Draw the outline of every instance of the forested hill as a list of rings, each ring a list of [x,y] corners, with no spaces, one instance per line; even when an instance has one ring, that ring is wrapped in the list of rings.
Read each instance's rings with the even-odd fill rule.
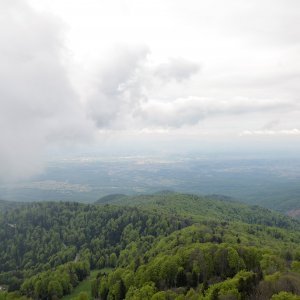
[[[0,199],[0,212],[6,211],[10,209],[15,208],[23,204],[19,202],[9,201],[7,201]]]
[[[128,206],[133,206],[152,210],[156,210],[179,214],[183,216],[189,217],[199,221],[206,219],[214,219],[226,221],[239,221],[252,224],[257,224],[287,228],[296,230],[300,230],[300,221],[283,215],[265,208],[247,205],[243,203],[235,201],[228,197],[222,196],[201,196],[169,192],[164,192],[151,195],[130,196],[120,195],[112,197],[107,196],[100,199],[95,204],[114,204]]]
[[[64,202],[33,203],[8,209],[0,214],[0,299],[59,299],[73,292],[76,287],[85,282],[89,282],[90,288],[76,298],[81,299],[147,300],[218,299],[274,299],[300,299],[300,222],[262,208],[249,206],[226,199],[167,193],[153,195],[130,197],[119,195],[105,198],[110,204],[84,204]],[[98,274],[94,277],[89,277],[91,269]]]
[[[172,214],[145,212],[138,208],[123,207],[86,205],[77,203],[59,203],[55,202],[51,203],[40,202],[32,204],[15,209],[9,210],[0,217],[0,284],[7,284],[13,288],[18,288],[23,279],[45,270],[51,269],[69,261],[73,261],[77,257],[87,258],[92,269],[104,267],[111,256],[119,253],[131,239],[136,237],[145,238],[145,246],[158,236],[163,236],[191,224],[190,221]]]

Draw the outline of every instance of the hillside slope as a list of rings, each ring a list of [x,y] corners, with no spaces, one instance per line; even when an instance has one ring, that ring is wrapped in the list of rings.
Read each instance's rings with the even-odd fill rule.
[[[109,198],[103,198],[97,201],[96,204],[112,204],[126,206],[131,206],[174,213],[200,221],[204,219],[214,219],[226,221],[239,221],[251,224],[258,224],[288,228],[300,230],[300,221],[288,217],[268,209],[257,206],[252,206],[239,202],[235,201],[230,198],[222,196],[200,196],[189,194],[173,193],[170,192],[166,193],[161,193],[152,195],[126,196],[111,199]]]
[[[104,203],[91,205],[75,203],[34,203],[0,214],[0,286],[11,292],[0,292],[0,299],[59,299],[71,293],[81,281],[88,280],[85,285],[91,287],[90,293],[94,299],[147,299],[151,300],[168,299],[172,300],[191,299],[257,299],[261,300],[274,299],[297,299],[300,294],[300,222],[256,206],[249,206],[220,197],[202,197],[186,194],[168,193],[130,197],[108,197],[109,205]],[[105,268],[113,269],[109,274],[101,271],[89,278],[90,270],[99,270]],[[87,295],[80,294],[78,299],[86,299]],[[286,294],[275,296],[282,292]]]
[[[22,203],[13,201],[9,201],[1,200],[0,198],[0,212],[4,212],[10,209],[16,208],[21,205],[22,205]]]

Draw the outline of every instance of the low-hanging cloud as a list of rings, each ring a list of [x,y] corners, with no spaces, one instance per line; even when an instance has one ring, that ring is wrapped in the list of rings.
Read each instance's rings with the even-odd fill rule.
[[[296,128],[292,129],[276,130],[246,130],[241,133],[240,136],[299,136],[300,134],[300,130]]]
[[[90,117],[94,120],[98,127],[102,128],[109,127],[123,126],[124,121],[128,121],[134,114],[136,108],[139,107],[140,103],[146,100],[146,95],[143,90],[143,84],[145,73],[145,62],[149,53],[149,49],[146,47],[137,47],[134,49],[123,47],[114,50],[114,53],[111,58],[103,65],[102,65],[97,77],[97,85],[89,100],[88,108]]]
[[[153,91],[160,90],[171,81],[176,81],[172,84],[178,85],[194,76],[201,69],[198,63],[188,61],[182,58],[170,59],[165,63],[154,66],[150,66],[147,58],[151,51],[146,47],[139,46],[134,48],[120,47],[113,54],[111,58],[104,66],[102,65],[97,78],[98,84],[88,101],[89,115],[95,122],[99,128],[127,128],[131,126],[144,127],[141,117],[145,116],[143,111],[145,107],[151,106]],[[172,108],[169,112],[172,113]],[[160,114],[164,111],[159,111]],[[153,117],[152,121],[155,121]]]
[[[77,141],[91,135],[91,122],[87,121],[84,113],[76,95],[73,90],[67,77],[65,68],[61,59],[63,50],[62,27],[59,21],[52,16],[35,12],[25,1],[13,0],[5,1],[1,4],[0,18],[1,22],[0,27],[0,135],[1,142],[0,153],[0,182],[14,178],[24,177],[34,174],[42,169],[42,158],[49,145],[53,144]]]
[[[154,66],[149,65],[148,58],[150,51],[146,47],[124,48],[120,47],[112,56],[105,66],[101,68],[98,77],[98,84],[89,100],[90,115],[100,129],[118,129],[169,128],[177,128],[185,126],[198,124],[201,120],[219,116],[236,116],[246,114],[281,112],[287,112],[293,110],[299,110],[299,103],[292,98],[264,97],[258,94],[253,96],[223,95],[170,97],[165,94],[164,87],[168,85],[169,89],[180,87],[182,91],[186,83],[201,70],[199,63],[189,62],[184,59],[170,59],[165,63]],[[241,91],[238,85],[237,92]]]
[[[232,116],[262,112],[278,111],[282,112],[288,110],[300,107],[296,103],[292,102],[287,105],[287,101],[277,100],[242,98],[237,98],[226,100],[222,99],[198,97],[189,97],[185,98],[179,98],[168,102],[154,101],[150,101],[141,106],[140,116],[148,126],[155,126],[179,128],[185,125],[195,125],[200,121],[207,118],[225,115]]]
[[[179,82],[182,81],[189,79],[191,76],[199,72],[200,68],[200,65],[194,62],[192,62],[183,58],[170,58],[168,62],[160,64],[160,65],[155,68],[154,75],[160,78],[165,81],[175,80]]]

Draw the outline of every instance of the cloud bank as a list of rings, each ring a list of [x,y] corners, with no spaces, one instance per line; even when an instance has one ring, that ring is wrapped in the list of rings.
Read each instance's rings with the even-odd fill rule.
[[[285,136],[297,139],[300,126],[300,63],[299,22],[300,16],[299,1],[268,0],[247,2],[233,0],[226,3],[217,0],[210,3],[194,1],[188,6],[181,0],[159,2],[159,14],[155,0],[142,7],[134,0],[125,3],[118,0],[110,2],[92,1],[74,0],[72,7],[66,0],[2,0],[0,7],[0,182],[9,178],[26,177],[41,171],[49,149],[59,149],[65,153],[77,145],[84,145],[95,138],[97,148],[103,141],[103,136],[121,137],[118,145],[125,144],[129,141],[133,148],[142,135],[151,138],[150,142],[157,147],[163,147],[163,136],[172,141],[171,145],[180,145],[183,136],[191,136],[196,147],[203,136],[214,141],[220,137],[228,136],[228,141],[238,143],[241,135],[245,138],[252,136],[271,136],[275,138]],[[134,138],[132,132],[138,133]]]
[[[94,120],[99,128],[108,128],[112,129],[129,128],[138,128],[142,129],[146,126],[150,125],[169,126],[168,117],[164,123],[158,120],[165,118],[168,113],[172,115],[171,118],[177,118],[183,124],[193,122],[192,120],[178,118],[176,105],[178,101],[164,102],[163,95],[159,97],[158,102],[152,99],[154,95],[152,91],[163,90],[166,85],[180,85],[199,72],[200,66],[198,63],[179,58],[171,58],[167,62],[153,66],[149,65],[148,58],[150,51],[147,47],[141,47],[129,48],[121,46],[111,54],[111,58],[108,61],[105,66],[102,65],[97,77],[97,84],[94,91],[88,100],[88,108],[90,113],[90,117]],[[201,111],[195,112],[198,116],[198,119],[201,118]],[[190,110],[195,108],[186,106],[184,108]],[[189,111],[183,114],[190,115]],[[161,106],[155,108],[156,104]]]
[[[300,130],[296,128],[289,130],[251,130],[245,131],[241,133],[241,136],[256,136],[254,135],[261,136],[285,136],[285,135],[289,136],[300,135]]]
[[[37,13],[23,1],[14,0],[10,1],[1,1],[0,20],[0,115],[0,180],[32,175],[41,170],[42,166],[42,157],[49,146],[61,143],[71,142],[86,139],[92,134],[91,130],[92,126],[86,118],[79,101],[69,82],[66,71],[61,59],[64,48],[62,34],[62,27],[59,21],[52,16]]]

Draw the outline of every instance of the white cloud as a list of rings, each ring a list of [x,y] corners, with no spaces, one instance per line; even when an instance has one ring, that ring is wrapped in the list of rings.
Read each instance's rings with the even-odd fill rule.
[[[96,85],[92,94],[88,100],[88,104],[89,114],[96,123],[98,127],[115,127],[124,126],[123,122],[128,120],[146,96],[144,95],[143,88],[144,73],[145,64],[149,50],[145,47],[135,47],[134,49],[130,49],[121,46],[117,49],[115,49],[111,57],[101,68],[97,75],[96,81]]]
[[[248,130],[244,131],[239,135],[244,136],[286,136],[284,135],[292,136],[296,136],[300,135],[300,130],[296,128],[292,129],[278,130]]]
[[[0,66],[0,151],[0,180],[5,180],[14,177],[21,177],[33,174],[42,169],[42,158],[49,145],[76,141],[87,138],[92,135],[91,125],[86,119],[79,101],[68,80],[65,68],[62,61],[63,47],[61,24],[57,19],[49,15],[37,13],[27,5],[25,1],[12,0],[1,2],[0,20]]]
[[[160,64],[161,65],[157,66],[154,72],[154,76],[156,76],[160,78],[165,81],[176,80],[180,82],[181,81],[189,79],[190,77],[198,72],[200,68],[200,65],[194,62],[192,62],[182,58],[170,58],[168,62]]]
[[[170,109],[169,113],[173,114],[177,112],[172,110],[173,103],[165,103],[159,98],[158,105],[159,112],[155,111],[155,104],[151,99],[154,90],[163,90],[163,87],[173,81],[172,86],[179,85],[184,81],[188,80],[192,75],[198,72],[199,68],[198,64],[181,59],[171,59],[166,63],[161,64],[152,67],[147,58],[151,52],[147,48],[138,46],[134,48],[120,47],[110,55],[111,57],[104,66],[102,65],[98,73],[96,86],[91,96],[88,100],[89,114],[95,121],[99,128],[117,128],[115,129],[136,127],[143,128],[151,118],[156,126],[154,118],[146,116],[145,109],[152,114],[149,110],[154,109],[153,114],[158,114],[158,119],[163,114],[167,113],[165,109]],[[146,123],[141,120],[145,117],[147,118]],[[189,120],[182,120],[182,124]]]
[[[175,144],[177,135],[185,136],[192,132],[205,132],[207,139],[213,140],[230,132],[232,140],[241,132],[247,135],[268,135],[276,138],[284,135],[297,136],[297,131],[285,128],[300,128],[299,86],[300,62],[299,22],[300,13],[298,0],[276,0],[230,1],[214,0],[210,2],[192,0],[189,4],[181,0],[152,1],[142,4],[137,0],[121,1],[73,0],[71,6],[69,0],[2,0],[0,6],[0,180],[10,177],[34,174],[42,168],[41,159],[49,148],[89,140],[96,128],[107,136],[111,134],[118,138],[118,133],[122,131],[124,145],[130,132],[151,133],[154,141],[156,135],[172,135]],[[134,138],[130,143],[134,146]]]
[[[145,120],[147,125],[157,125],[173,127],[180,127],[186,125],[196,124],[203,119],[225,115],[234,117],[237,115],[245,115],[260,112],[284,111],[299,108],[298,103],[286,103],[286,101],[262,99],[255,99],[239,97],[232,99],[205,98],[195,97],[189,97],[187,98],[180,98],[173,101],[166,102],[154,101],[150,101],[142,105],[141,110],[141,117]]]

